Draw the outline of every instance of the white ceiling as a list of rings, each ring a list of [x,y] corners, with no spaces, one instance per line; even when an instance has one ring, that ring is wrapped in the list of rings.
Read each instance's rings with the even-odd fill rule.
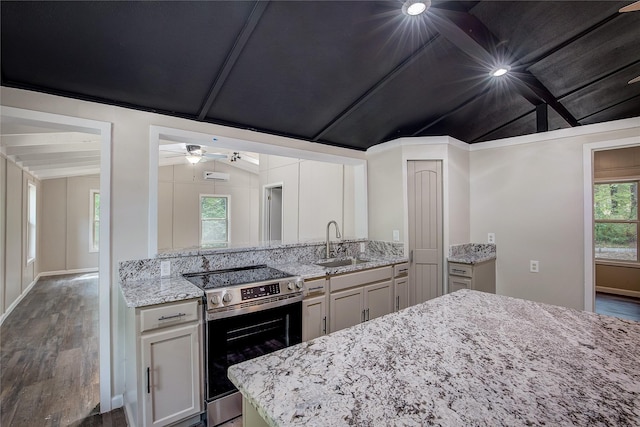
[[[72,176],[100,174],[100,136],[88,133],[66,131],[56,128],[54,124],[48,124],[47,127],[21,123],[17,120],[4,116],[0,117],[0,151],[10,159],[40,180]]]

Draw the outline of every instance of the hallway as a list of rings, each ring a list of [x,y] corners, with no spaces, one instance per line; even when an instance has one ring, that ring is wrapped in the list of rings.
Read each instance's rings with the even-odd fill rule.
[[[0,329],[0,387],[0,426],[127,426],[122,409],[103,415],[99,415],[99,352],[98,329],[98,273],[80,274],[43,277],[5,320]]]

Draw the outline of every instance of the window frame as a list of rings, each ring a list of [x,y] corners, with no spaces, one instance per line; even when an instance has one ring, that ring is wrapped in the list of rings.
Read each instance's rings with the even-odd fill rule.
[[[623,179],[617,178],[600,179],[594,180],[593,187],[593,240],[594,260],[596,264],[617,265],[640,268],[640,177],[629,177]],[[629,183],[635,183],[637,192],[636,197],[636,210],[637,214],[635,220],[601,219],[595,219],[595,203],[596,186],[604,184],[626,184]],[[636,228],[636,260],[624,260],[608,258],[598,258],[596,255],[596,231],[595,229],[597,224],[635,224]]]
[[[33,263],[34,263],[37,257],[37,187],[34,181],[30,180],[27,180],[26,199],[26,236],[25,253],[26,267]]]
[[[198,203],[198,220],[199,228],[198,239],[200,247],[201,246],[228,245],[231,241],[231,196],[227,194],[199,194]],[[206,221],[202,217],[202,198],[225,198],[227,207],[226,212],[226,241],[222,241],[203,243],[203,221]]]
[[[89,253],[99,253],[99,240],[100,214],[98,211],[98,219],[96,222],[95,215],[95,198],[96,194],[100,196],[100,189],[90,189],[89,206],[90,217],[89,218]],[[96,236],[95,227],[97,221],[98,227],[97,236]],[[98,238],[98,244],[96,244],[96,237]]]

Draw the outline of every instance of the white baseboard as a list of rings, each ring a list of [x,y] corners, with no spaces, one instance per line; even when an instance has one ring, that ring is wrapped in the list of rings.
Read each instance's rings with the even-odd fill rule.
[[[31,290],[35,285],[43,273],[39,273],[35,278],[19,296],[15,299],[7,309],[0,317],[0,325],[2,325],[4,321],[14,309]]]
[[[615,288],[608,287],[596,286],[596,292],[601,292],[605,293],[618,295],[631,297],[636,298],[640,298],[640,291],[627,290]]]
[[[112,396],[111,405],[111,410],[116,409],[123,407],[123,396],[121,393],[120,395]]]
[[[61,270],[45,272],[40,273],[40,276],[51,276],[62,275],[71,274],[90,273],[97,272],[99,271],[97,267],[93,268],[74,269],[68,270]]]

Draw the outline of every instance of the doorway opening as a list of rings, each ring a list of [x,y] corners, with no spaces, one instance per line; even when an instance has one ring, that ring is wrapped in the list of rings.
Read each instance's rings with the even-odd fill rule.
[[[283,202],[282,198],[283,192],[283,183],[278,183],[265,186],[263,204],[264,208],[263,213],[264,217],[263,240],[268,241],[278,241],[282,240],[283,220]]]
[[[96,140],[95,144],[99,152],[99,180],[100,202],[99,213],[101,220],[98,233],[98,264],[99,356],[100,406],[100,412],[109,412],[113,406],[118,406],[118,401],[112,402],[111,383],[111,272],[110,222],[111,158],[111,123],[11,107],[1,106],[1,116],[3,125],[9,123],[16,129],[51,129],[66,133],[91,134]],[[75,152],[76,157],[67,161],[67,167],[76,168],[77,175],[82,175],[79,171],[86,165],[87,159],[77,159],[83,153]],[[51,158],[48,163],[53,163],[56,155],[51,143],[41,150]],[[80,140],[73,142],[66,141],[65,145],[82,142],[83,136],[77,135]],[[85,195],[89,197],[89,190]]]

